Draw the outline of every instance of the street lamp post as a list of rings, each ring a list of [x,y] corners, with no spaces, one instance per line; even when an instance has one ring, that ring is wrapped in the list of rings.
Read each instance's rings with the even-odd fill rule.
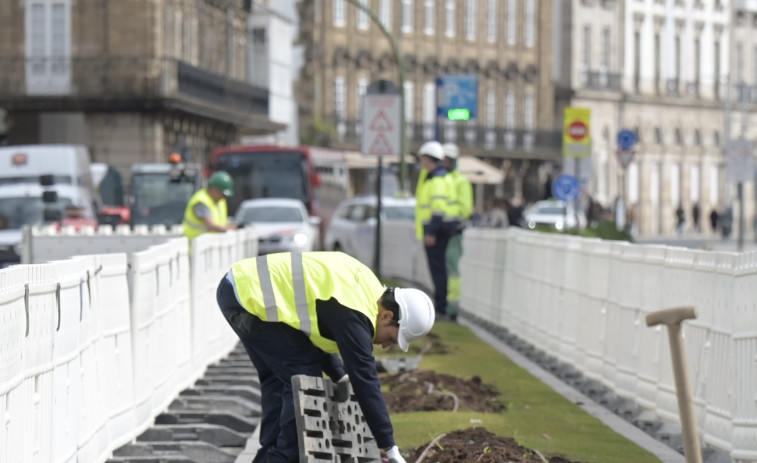
[[[405,162],[406,140],[405,111],[405,103],[404,82],[405,78],[404,61],[396,40],[392,34],[385,28],[376,14],[369,8],[358,0],[345,0],[367,14],[375,25],[377,25],[380,30],[389,42],[398,68],[398,83],[400,98],[400,190],[404,192],[407,175],[407,170]]]

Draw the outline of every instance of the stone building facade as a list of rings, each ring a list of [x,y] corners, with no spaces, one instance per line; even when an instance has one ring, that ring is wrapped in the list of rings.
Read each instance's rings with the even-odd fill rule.
[[[706,219],[712,209],[721,211],[729,204],[736,209],[736,187],[726,179],[724,153],[727,140],[740,136],[743,125],[747,140],[756,135],[749,125],[756,101],[750,92],[757,83],[755,36],[755,7],[743,1],[698,0],[694,1],[628,0],[561,0],[555,3],[556,32],[561,35],[562,52],[556,48],[557,107],[573,106],[592,109],[592,155],[589,168],[585,170],[588,192],[604,206],[613,206],[619,198],[625,199],[626,211],[639,233],[648,235],[673,234],[676,223],[676,210],[681,204],[687,217],[687,231],[693,231],[692,210],[697,203],[700,210],[700,229],[707,231]],[[633,160],[626,169],[621,165],[617,156],[617,133],[623,129],[634,131],[638,139]],[[745,183],[745,218],[749,227],[754,216],[754,182]]]
[[[560,134],[555,125],[551,56],[552,2],[529,0],[442,0],[358,0],[372,11],[397,42],[405,68],[404,86],[406,131],[410,152],[436,136],[436,77],[453,74],[472,74],[478,78],[478,118],[470,121],[440,121],[439,139],[457,142],[464,154],[473,154],[502,169],[507,181],[490,192],[516,198],[540,199],[546,177],[560,157]],[[390,43],[366,13],[344,0],[302,0],[300,4],[300,38],[305,50],[305,58],[297,89],[300,108],[301,139],[306,143],[358,150],[360,141],[360,99],[370,82],[381,78],[397,83],[399,74]]]
[[[168,154],[178,149],[190,154],[195,161],[205,163],[213,147],[236,142],[242,134],[272,133],[285,127],[269,118],[269,89],[252,80],[249,67],[252,58],[250,19],[258,2],[239,0],[23,0],[0,3],[0,20],[4,25],[0,34],[0,106],[8,111],[8,143],[76,143],[88,145],[95,161],[110,163],[127,173],[135,162],[165,162]]]

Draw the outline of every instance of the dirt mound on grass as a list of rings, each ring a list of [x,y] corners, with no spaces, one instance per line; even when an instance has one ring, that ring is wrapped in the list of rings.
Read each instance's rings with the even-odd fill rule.
[[[444,374],[439,374],[430,370],[417,370],[382,378],[382,385],[388,386],[388,391],[384,395],[390,412],[435,411],[470,411],[498,413],[506,410],[506,406],[497,399],[498,392],[493,386],[484,384],[480,378],[476,376],[468,380]]]
[[[417,448],[408,459],[408,463],[578,463],[560,456],[548,457],[535,450],[520,446],[513,438],[496,436],[482,427],[453,431],[443,435]]]

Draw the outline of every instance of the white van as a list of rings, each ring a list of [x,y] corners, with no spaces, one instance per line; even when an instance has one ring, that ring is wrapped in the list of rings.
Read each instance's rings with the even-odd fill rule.
[[[0,268],[20,261],[21,228],[25,225],[37,225],[52,220],[57,216],[62,220],[66,206],[76,206],[84,217],[96,219],[96,197],[92,184],[89,153],[86,147],[75,145],[25,145],[0,147]]]

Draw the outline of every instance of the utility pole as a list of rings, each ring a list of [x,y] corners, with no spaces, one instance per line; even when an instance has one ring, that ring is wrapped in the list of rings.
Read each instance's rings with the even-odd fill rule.
[[[405,93],[404,85],[405,77],[404,60],[395,38],[384,26],[374,11],[369,8],[358,0],[345,0],[367,14],[371,20],[380,30],[390,43],[394,57],[398,70],[398,83],[400,98],[400,152],[400,191],[404,191],[407,177],[407,169],[405,161],[406,145],[405,104]]]

